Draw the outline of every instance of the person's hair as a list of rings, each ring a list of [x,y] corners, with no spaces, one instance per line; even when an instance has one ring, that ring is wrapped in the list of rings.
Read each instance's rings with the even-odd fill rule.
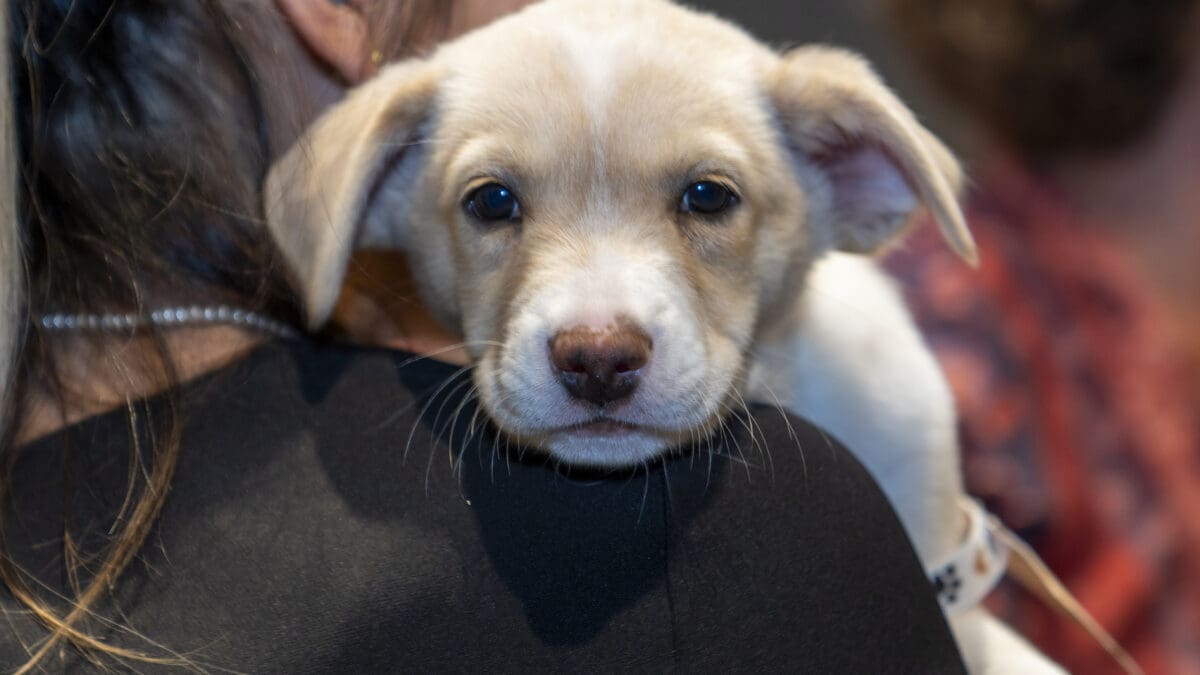
[[[10,24],[7,4],[0,7],[0,45],[6,46],[0,50],[0,447],[3,447],[11,426],[12,368],[16,353],[17,329],[23,282],[20,247],[20,233],[17,223],[16,195],[17,189],[17,144],[13,117],[11,63],[9,49]]]
[[[1154,2],[1112,2],[1108,0],[885,0],[885,19],[939,86],[1000,141],[1034,162],[1075,155],[1098,154],[1121,148],[1137,139],[1153,125],[1182,74],[1188,50],[1194,48],[1198,25],[1197,0],[1161,0]]]
[[[37,318],[48,312],[149,312],[148,293],[180,303],[214,297],[295,322],[300,311],[261,224],[260,188],[271,155],[258,82],[236,40],[237,22],[228,14],[232,0],[8,0],[3,72],[10,73],[0,119],[0,305],[0,527],[21,504],[12,502],[11,473],[21,449],[15,444],[28,394],[36,390],[65,405],[73,393],[54,361],[56,336],[44,330]],[[85,537],[64,524],[61,563],[72,587],[66,605],[13,563],[0,529],[0,584],[47,628],[22,671],[37,667],[52,650],[69,644],[95,665],[133,660],[186,664],[165,651],[158,655],[105,643],[86,626],[115,627],[110,620],[93,621],[96,608],[140,550],[164,503],[179,455],[181,418],[176,400],[153,423],[152,448],[138,447],[136,437],[148,409],[130,402],[132,445],[128,504],[97,532],[110,533],[102,551],[80,552],[74,545]],[[391,35],[371,33],[381,57],[390,60],[446,22],[451,3],[439,0],[388,3]],[[155,349],[122,366],[149,374],[168,387],[177,383],[176,369],[162,335],[151,326],[139,332]],[[271,3],[240,3],[239,12],[270,12]],[[71,452],[65,451],[63,473],[68,476]],[[128,359],[112,352],[108,360]]]

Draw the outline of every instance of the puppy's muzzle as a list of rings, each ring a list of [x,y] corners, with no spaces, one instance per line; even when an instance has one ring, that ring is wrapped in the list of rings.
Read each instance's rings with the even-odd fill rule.
[[[639,384],[642,369],[648,364],[652,351],[652,340],[640,328],[627,322],[620,322],[599,330],[582,325],[558,332],[550,339],[549,348],[551,364],[567,392],[574,398],[602,406],[618,402],[631,396]]]

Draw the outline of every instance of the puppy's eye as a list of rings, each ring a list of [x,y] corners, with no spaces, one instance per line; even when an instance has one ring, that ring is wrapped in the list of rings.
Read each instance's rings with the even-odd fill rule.
[[[712,181],[699,181],[688,186],[683,195],[679,207],[680,211],[686,213],[692,212],[709,215],[715,215],[727,210],[736,203],[737,198],[730,189],[719,183]]]
[[[520,204],[514,192],[505,185],[498,183],[489,183],[472,190],[463,202],[463,207],[467,214],[478,220],[485,222],[510,221],[517,221],[521,215]]]

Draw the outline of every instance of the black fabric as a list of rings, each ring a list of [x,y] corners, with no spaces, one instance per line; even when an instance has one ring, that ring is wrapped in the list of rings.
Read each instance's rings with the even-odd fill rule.
[[[486,428],[467,395],[469,378],[452,367],[395,353],[296,343],[264,347],[229,370],[187,386],[184,453],[160,524],[106,608],[120,623],[208,668],[260,673],[480,671],[551,671],[963,673],[960,658],[915,556],[886,500],[854,459],[814,427],[765,407],[729,424],[725,442],[711,453],[705,445],[639,471],[606,475],[568,474],[548,464],[536,453],[508,449]],[[121,412],[94,419],[22,449],[13,482],[18,512],[7,521],[9,544],[19,563],[56,588],[65,588],[60,555],[65,452],[72,452],[71,523],[102,534],[125,497],[129,419]],[[7,670],[25,659],[20,643],[41,635],[23,616],[12,612],[0,632],[0,668]],[[106,633],[116,643],[148,649],[147,642],[115,628]]]

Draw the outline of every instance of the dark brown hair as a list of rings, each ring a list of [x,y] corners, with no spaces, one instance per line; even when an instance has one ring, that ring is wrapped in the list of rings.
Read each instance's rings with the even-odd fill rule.
[[[9,473],[21,450],[13,442],[29,390],[45,391],[65,405],[72,390],[58,378],[53,337],[35,319],[46,312],[150,312],[145,299],[151,292],[181,304],[214,297],[292,321],[299,319],[297,303],[261,226],[260,188],[272,153],[255,75],[239,49],[233,22],[221,0],[7,0],[11,18],[8,53],[14,68],[12,101],[17,143],[18,240],[23,268],[0,282],[20,280],[24,290],[17,298],[15,377],[2,385],[7,399],[0,428],[0,464]],[[72,544],[84,538],[64,525],[62,563],[74,595],[65,606],[42,597],[33,581],[9,563],[10,557],[0,548],[0,583],[47,627],[48,635],[21,670],[35,668],[52,649],[67,643],[95,664],[133,660],[185,665],[165,651],[162,657],[110,646],[87,632],[85,620],[139,551],[166,498],[181,444],[178,400],[157,420],[153,448],[131,447],[130,505],[99,531],[109,532],[102,551],[89,551],[90,566]],[[391,34],[371,34],[384,60],[405,55],[406,46],[444,26],[451,3],[434,0],[389,3]],[[142,336],[157,347],[129,367],[152,371],[166,386],[177,382],[175,365],[161,335],[147,328]],[[7,473],[0,481],[0,526],[13,508]],[[132,402],[128,411],[133,422],[145,409]],[[257,11],[272,11],[269,3],[261,3]]]
[[[1188,49],[1194,47],[1197,26],[1197,0],[919,0],[885,0],[887,19],[923,67],[952,99],[989,130],[1028,159],[1038,161],[1067,155],[1103,153],[1133,142],[1154,123],[1180,77]]]

